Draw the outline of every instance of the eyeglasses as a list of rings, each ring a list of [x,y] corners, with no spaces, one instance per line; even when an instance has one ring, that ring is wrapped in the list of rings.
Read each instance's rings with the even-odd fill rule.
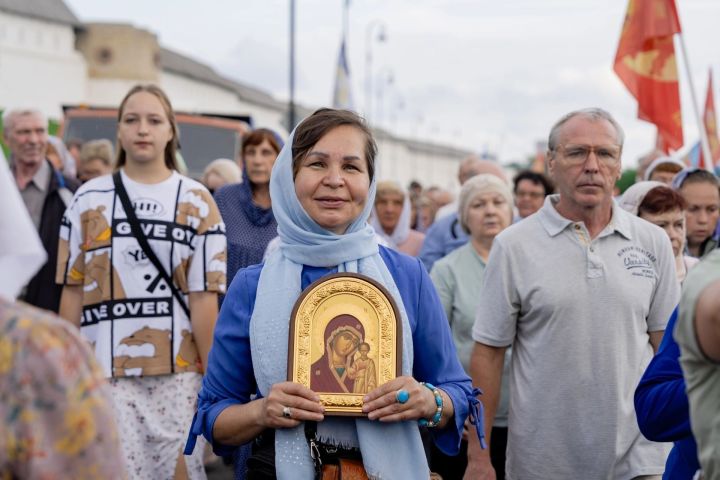
[[[591,153],[594,153],[599,163],[601,163],[606,166],[614,166],[620,161],[621,150],[619,146],[615,145],[598,146],[576,145],[558,145],[556,150],[562,150],[565,161],[572,165],[582,165],[587,161]]]

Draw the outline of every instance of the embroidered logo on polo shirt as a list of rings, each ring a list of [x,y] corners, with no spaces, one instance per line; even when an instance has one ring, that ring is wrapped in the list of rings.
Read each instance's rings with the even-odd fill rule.
[[[657,260],[655,255],[651,252],[641,247],[635,246],[630,246],[617,251],[617,255],[621,260],[625,269],[629,271],[632,275],[651,279],[656,277],[655,269],[654,265]]]

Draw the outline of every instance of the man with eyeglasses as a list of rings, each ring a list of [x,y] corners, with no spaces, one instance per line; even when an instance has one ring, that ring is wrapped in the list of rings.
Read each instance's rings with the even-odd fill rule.
[[[513,178],[515,203],[518,215],[513,221],[516,222],[530,216],[541,208],[544,202],[545,197],[554,192],[554,187],[549,179],[543,174],[527,170],[522,170]]]
[[[612,199],[613,187],[620,174],[624,132],[609,113],[595,108],[571,112],[558,121],[550,132],[547,155],[549,171],[559,194],[548,196],[537,214],[508,228],[496,237],[486,269],[473,335],[476,342],[470,366],[474,383],[484,391],[486,433],[489,437],[497,404],[505,348],[513,346],[510,380],[510,403],[506,473],[507,479],[614,479],[661,478],[668,449],[665,445],[649,442],[638,431],[633,402],[634,389],[662,338],[664,327],[679,297],[671,245],[663,230],[620,209]],[[480,449],[476,438],[469,437],[469,464],[465,479],[495,479],[488,452]]]

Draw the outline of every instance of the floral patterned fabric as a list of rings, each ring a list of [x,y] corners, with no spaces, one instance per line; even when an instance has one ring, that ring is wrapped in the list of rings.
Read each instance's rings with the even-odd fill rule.
[[[0,299],[0,478],[44,479],[121,479],[126,478],[108,386],[90,349],[69,323],[33,307]]]
[[[123,377],[109,379],[120,432],[125,463],[130,480],[169,479],[173,478],[178,458],[188,436],[189,426],[196,410],[197,396],[203,377],[194,371],[170,375],[140,377]],[[183,456],[189,480],[207,480],[202,461],[204,443],[191,455]]]

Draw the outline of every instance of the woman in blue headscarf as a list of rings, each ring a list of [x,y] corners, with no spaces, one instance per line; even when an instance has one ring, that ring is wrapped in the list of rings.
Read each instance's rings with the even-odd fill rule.
[[[365,122],[353,112],[322,108],[300,123],[277,159],[271,176],[270,189],[281,245],[263,264],[240,270],[225,299],[215,331],[214,342],[186,452],[193,449],[195,436],[203,433],[219,455],[259,437],[254,451],[266,446],[274,447],[265,477],[252,457],[249,462],[248,478],[312,479],[317,472],[304,427],[316,423],[316,437],[321,444],[359,455],[370,478],[429,478],[429,471],[417,423],[431,427],[436,445],[449,455],[458,453],[464,422],[471,409],[475,418],[477,402],[471,383],[458,360],[443,307],[422,264],[416,259],[378,245],[372,228],[366,223],[374,202],[376,145]],[[318,278],[337,272],[357,272],[375,279],[388,290],[396,302],[402,327],[402,375],[370,391],[364,398],[363,411],[368,418],[327,417],[316,393],[304,386],[286,381],[289,325],[293,305],[303,290]]]

